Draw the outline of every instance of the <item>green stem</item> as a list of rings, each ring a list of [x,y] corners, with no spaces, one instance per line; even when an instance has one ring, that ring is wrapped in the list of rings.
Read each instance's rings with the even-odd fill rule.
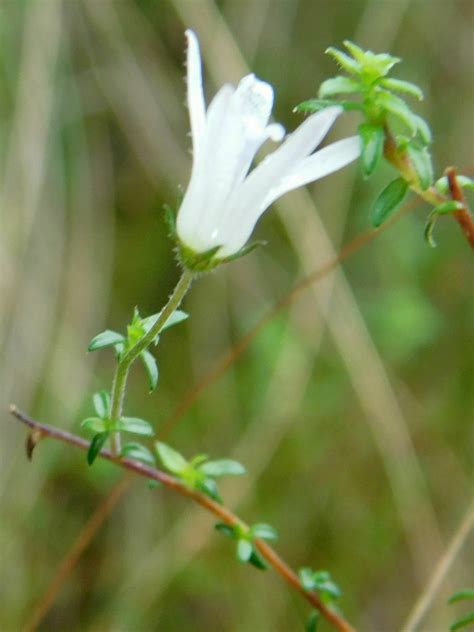
[[[178,308],[186,293],[189,289],[194,277],[194,273],[185,269],[182,274],[166,305],[161,311],[156,321],[151,329],[132,347],[125,353],[118,363],[113,382],[112,388],[110,417],[112,424],[116,423],[122,415],[127,380],[129,371],[131,366],[138,356],[151,344],[174,311]],[[114,455],[119,455],[121,449],[120,432],[113,432],[111,437],[112,451]]]

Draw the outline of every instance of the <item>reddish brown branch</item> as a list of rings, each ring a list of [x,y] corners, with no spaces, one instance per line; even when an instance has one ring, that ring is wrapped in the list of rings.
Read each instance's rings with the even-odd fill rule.
[[[242,520],[231,511],[203,494],[188,487],[184,483],[160,470],[130,459],[116,457],[108,450],[103,449],[98,456],[110,461],[125,469],[133,472],[148,479],[154,480],[182,495],[191,499],[230,526],[240,525],[245,531],[248,527]],[[354,628],[341,616],[324,604],[316,593],[305,590],[296,574],[268,544],[260,540],[254,541],[261,554],[275,571],[291,586],[296,590],[310,603],[313,608],[317,609],[326,620],[330,622],[341,632],[355,632]],[[89,442],[78,436],[51,426],[41,423],[22,412],[15,406],[11,405],[10,410],[11,414],[21,422],[32,429],[38,439],[39,435],[64,442],[85,451],[89,449]]]
[[[448,179],[449,187],[452,199],[463,204],[464,208],[452,213],[454,217],[460,226],[471,248],[474,248],[474,220],[462,190],[458,182],[455,167],[450,167],[446,169],[445,173]]]

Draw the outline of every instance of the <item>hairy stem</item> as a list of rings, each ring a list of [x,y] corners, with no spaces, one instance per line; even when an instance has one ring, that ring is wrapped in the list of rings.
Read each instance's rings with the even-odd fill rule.
[[[120,458],[111,451],[103,449],[97,456],[110,461],[145,478],[154,480],[185,497],[189,498],[230,526],[238,525],[246,530],[250,527],[230,510],[201,493],[192,489],[176,478],[162,471],[139,462],[126,458]],[[255,543],[260,553],[274,570],[314,608],[318,610],[325,619],[341,632],[355,632],[354,628],[340,615],[323,603],[317,593],[305,590],[302,585],[297,575],[286,563],[271,546],[261,540],[256,540]],[[17,407],[12,405],[9,412],[21,422],[32,429],[35,435],[34,445],[43,437],[48,437],[72,445],[85,451],[89,449],[89,442],[74,434],[39,422],[20,411]],[[29,449],[30,455],[35,447],[30,443]]]
[[[179,306],[190,286],[194,277],[193,273],[185,269],[182,274],[167,303],[160,313],[152,328],[132,347],[122,356],[118,363],[114,378],[112,387],[110,416],[112,423],[116,423],[122,415],[127,380],[129,371],[132,364],[145,349],[151,344],[172,314]],[[112,440],[111,444],[112,452],[115,456],[119,456],[121,448],[120,434],[119,431],[112,433]]]

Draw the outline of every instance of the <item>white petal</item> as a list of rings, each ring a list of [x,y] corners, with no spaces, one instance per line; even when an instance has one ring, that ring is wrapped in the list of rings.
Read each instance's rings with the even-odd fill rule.
[[[278,198],[290,191],[294,189],[315,181],[342,168],[359,157],[360,153],[360,140],[359,136],[353,136],[334,143],[306,158],[300,163],[294,166],[293,170],[280,181],[277,186],[273,187],[265,198],[264,203],[265,209]]]
[[[248,75],[242,79],[231,99],[227,103],[225,112],[217,124],[213,111],[213,102],[209,108],[207,120],[205,151],[207,170],[207,180],[209,185],[205,201],[205,214],[198,230],[210,237],[209,247],[224,243],[222,232],[229,220],[231,211],[228,201],[234,191],[243,181],[259,148],[269,137],[280,138],[285,131],[278,125],[267,126],[273,103],[273,91],[270,85],[259,80],[253,75]]]
[[[186,32],[188,42],[187,57],[187,99],[190,118],[194,157],[198,156],[202,146],[205,124],[205,103],[203,91],[202,80],[201,60],[198,40],[195,34],[192,30],[188,29]]]

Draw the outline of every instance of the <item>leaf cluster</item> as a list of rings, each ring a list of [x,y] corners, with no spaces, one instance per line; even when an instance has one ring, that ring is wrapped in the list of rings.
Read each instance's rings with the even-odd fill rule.
[[[358,129],[361,146],[361,163],[364,176],[369,177],[381,162],[383,155],[400,171],[400,176],[388,184],[379,195],[372,207],[371,222],[374,227],[378,227],[386,221],[401,204],[410,188],[422,196],[433,184],[434,177],[430,147],[432,139],[429,125],[421,116],[414,112],[401,95],[423,100],[423,92],[416,84],[388,76],[390,72],[401,60],[386,53],[378,54],[363,49],[347,39],[344,43],[347,52],[331,47],[326,52],[332,56],[346,75],[338,75],[323,82],[320,86],[317,99],[311,99],[302,103],[294,109],[303,112],[315,112],[337,104],[345,110],[358,110],[364,118]],[[445,195],[449,192],[446,178],[442,178],[434,184],[434,196],[425,196],[435,207],[428,218],[425,230],[425,237],[430,246],[436,246],[432,234],[435,221],[440,216],[464,208],[458,203],[451,203],[449,198],[436,200],[436,191]],[[461,175],[458,179],[460,187],[471,188],[472,180]],[[400,126],[405,129],[404,133],[399,132]]]
[[[167,444],[160,442],[156,442],[155,447],[158,457],[165,469],[173,474],[185,483],[190,488],[201,492],[217,502],[222,503],[217,484],[215,479],[231,475],[241,475],[245,473],[245,469],[238,461],[227,459],[221,459],[212,461],[208,460],[208,456],[204,454],[198,454],[189,461],[181,454]]]
[[[302,586],[306,591],[317,592],[322,602],[327,605],[332,605],[341,595],[341,591],[339,587],[332,579],[329,572],[324,570],[315,571],[307,566],[299,570],[298,574]],[[316,632],[320,616],[319,611],[313,611],[310,615],[306,624],[306,632]]]
[[[160,312],[145,318],[142,318],[137,308],[135,308],[133,317],[131,322],[127,327],[127,335],[123,335],[118,332],[111,330],[105,330],[94,337],[91,341],[88,347],[88,351],[94,351],[106,348],[114,348],[118,361],[122,360],[131,349],[142,340],[143,337],[149,332],[160,316]],[[143,364],[147,374],[150,393],[154,390],[158,384],[159,372],[156,360],[152,354],[147,350],[143,350],[139,356]],[[175,310],[168,319],[161,329],[160,334],[167,329],[187,319],[188,315],[184,312],[180,310]],[[156,347],[160,339],[158,334],[153,341]]]
[[[93,463],[106,441],[113,432],[126,432],[126,433],[149,437],[154,435],[154,430],[150,423],[140,418],[123,416],[116,420],[111,420],[111,400],[110,395],[107,391],[103,390],[93,394],[93,403],[96,415],[85,419],[81,422],[81,426],[95,433],[88,451],[87,458],[89,465]],[[154,459],[151,453],[143,446],[137,443],[124,444],[120,455],[150,463],[154,463]]]
[[[256,540],[276,541],[278,538],[278,533],[272,526],[266,523],[257,523],[249,527],[238,523],[233,525],[222,523],[216,523],[215,529],[227,537],[236,541],[236,557],[242,563],[248,563],[260,570],[267,570],[268,566],[256,547]]]

